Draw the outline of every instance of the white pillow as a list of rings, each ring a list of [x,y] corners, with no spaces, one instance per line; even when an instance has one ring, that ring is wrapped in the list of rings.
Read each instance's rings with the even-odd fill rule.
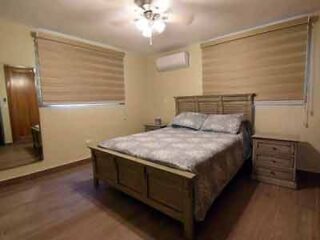
[[[192,112],[183,112],[178,115],[173,119],[172,126],[176,126],[185,127],[197,130],[199,130],[203,124],[206,119],[208,115],[200,113]]]
[[[228,133],[237,134],[239,131],[244,115],[242,114],[210,114],[203,124],[203,125],[200,130],[206,131],[210,131]]]

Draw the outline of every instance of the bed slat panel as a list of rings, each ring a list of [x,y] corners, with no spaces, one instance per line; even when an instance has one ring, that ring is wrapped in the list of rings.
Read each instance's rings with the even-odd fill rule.
[[[136,164],[126,160],[118,158],[117,160],[118,168],[119,179],[118,180],[120,185],[131,190],[136,192],[140,194],[146,193],[146,189],[144,177],[144,168],[142,165]]]
[[[175,97],[176,105],[176,114],[183,112],[196,112],[208,114],[225,114],[244,113],[245,120],[249,121],[253,127],[254,125],[254,108],[253,99],[256,94],[238,94],[234,95],[213,95],[191,96]]]
[[[96,162],[96,172],[97,176],[103,180],[107,180],[117,183],[118,175],[117,167],[116,164],[115,157],[107,153],[96,151],[93,153],[95,154]]]
[[[159,203],[163,204],[179,212],[183,212],[183,199],[184,195],[183,191],[184,187],[184,182],[183,178],[161,171],[150,168],[147,169],[148,187],[148,197],[152,200]]]

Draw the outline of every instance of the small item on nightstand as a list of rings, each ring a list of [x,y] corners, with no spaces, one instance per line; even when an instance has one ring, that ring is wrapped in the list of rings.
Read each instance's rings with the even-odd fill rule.
[[[256,134],[252,137],[253,139],[253,168],[252,177],[257,180],[263,182],[274,184],[291,188],[297,188],[296,172],[297,152],[297,146],[299,142],[296,138],[285,136],[278,136],[267,134]]]
[[[161,125],[162,121],[163,120],[159,117],[157,117],[156,119],[155,117],[154,123],[155,121],[155,125]]]

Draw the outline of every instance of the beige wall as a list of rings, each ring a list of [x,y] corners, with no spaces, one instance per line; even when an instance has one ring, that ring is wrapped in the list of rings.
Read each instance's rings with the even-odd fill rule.
[[[99,106],[46,108],[40,108],[40,120],[43,134],[44,160],[37,163],[4,171],[0,171],[0,181],[14,177],[23,175],[86,158],[89,157],[89,152],[86,146],[86,140],[97,141],[107,138],[138,132],[143,129],[142,118],[144,110],[144,102],[145,84],[146,58],[142,56],[138,56],[131,53],[127,53],[125,59],[125,72],[126,102],[125,106],[115,105],[108,106],[104,105]],[[16,66],[21,65],[30,67],[34,66],[34,50],[29,28],[18,25],[0,21],[0,63],[10,64]],[[3,74],[0,70],[1,90],[1,96],[4,96],[3,83]]]
[[[174,97],[177,96],[198,95],[202,94],[202,74],[201,51],[199,44],[194,44],[187,49],[191,57],[190,60],[190,67],[166,72],[158,72],[155,65],[155,61],[157,57],[162,56],[160,55],[151,56],[148,58],[147,73],[148,104],[148,108],[145,115],[146,121],[153,121],[154,118],[158,116],[162,118],[166,122],[170,121],[175,112]]]
[[[303,106],[262,106],[256,107],[255,126],[257,132],[262,132],[291,135],[299,138],[305,143],[301,144],[300,159],[297,166],[301,169],[320,172],[320,92],[320,23],[318,22],[315,27],[313,37],[314,46],[312,59],[313,63],[312,75],[314,98],[314,115],[310,117],[309,129],[304,127],[304,110]],[[195,95],[202,94],[201,51],[200,44],[196,44],[184,49],[189,51],[191,58],[191,64],[190,68],[160,73],[155,69],[155,59],[163,54],[149,57],[148,62],[148,80],[149,98],[150,103],[146,116],[146,121],[152,121],[156,117],[162,117],[167,123],[174,115],[174,96],[191,95]]]

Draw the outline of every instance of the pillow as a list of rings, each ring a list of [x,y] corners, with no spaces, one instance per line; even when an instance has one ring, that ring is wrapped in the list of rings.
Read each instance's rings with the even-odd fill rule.
[[[237,134],[239,131],[244,115],[242,114],[213,114],[208,116],[208,117],[203,124],[201,130],[206,131],[222,132],[227,133]]]
[[[185,127],[197,130],[199,130],[203,124],[207,117],[207,115],[205,114],[193,112],[183,112],[178,115],[173,119],[172,126],[177,127]]]

